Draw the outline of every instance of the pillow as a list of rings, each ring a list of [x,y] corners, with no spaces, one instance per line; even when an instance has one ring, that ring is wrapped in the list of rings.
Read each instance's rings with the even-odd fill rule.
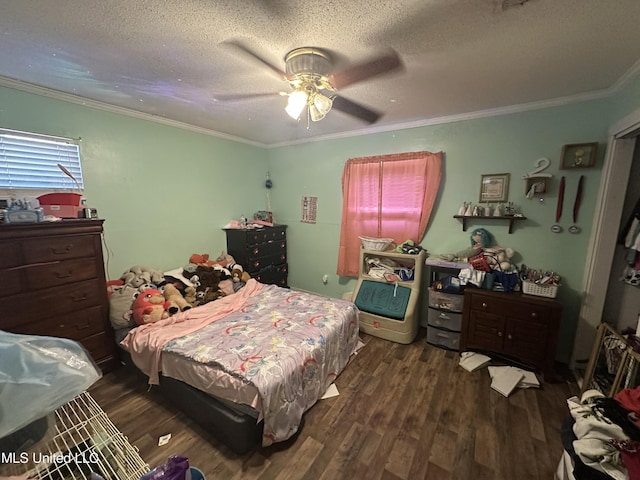
[[[136,326],[133,316],[129,314],[134,300],[134,296],[139,290],[130,285],[124,285],[120,287],[115,287],[109,299],[109,317],[111,324],[114,329],[118,329]]]

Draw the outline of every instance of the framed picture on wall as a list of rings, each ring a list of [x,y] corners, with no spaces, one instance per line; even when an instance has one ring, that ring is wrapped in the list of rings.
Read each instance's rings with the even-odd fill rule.
[[[480,203],[495,202],[505,202],[508,200],[508,196],[510,173],[502,173],[500,174],[486,174],[481,176]]]
[[[597,152],[598,143],[596,141],[591,143],[577,144],[568,144],[563,146],[562,150],[560,166],[561,169],[570,169],[589,168],[594,166]]]

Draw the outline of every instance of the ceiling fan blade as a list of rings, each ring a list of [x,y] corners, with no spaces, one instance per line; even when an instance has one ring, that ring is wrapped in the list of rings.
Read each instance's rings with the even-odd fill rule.
[[[285,96],[290,95],[286,92],[269,92],[267,93],[250,93],[232,94],[228,94],[214,95],[214,100],[221,102],[230,102],[247,100],[257,98],[262,98],[278,96]]]
[[[290,80],[289,76],[282,70],[269,62],[253,51],[247,47],[236,41],[225,42],[239,49],[268,68],[273,73],[282,80],[286,81]]]
[[[348,67],[341,71],[333,73],[328,76],[329,81],[333,87],[339,90],[345,87],[371,78],[380,75],[394,71],[402,68],[402,62],[399,56],[394,50],[389,53],[379,57],[374,58],[366,62]]]
[[[340,96],[334,96],[333,101],[332,108],[339,110],[350,115],[358,118],[370,124],[375,123],[380,118],[382,114],[345,98]]]

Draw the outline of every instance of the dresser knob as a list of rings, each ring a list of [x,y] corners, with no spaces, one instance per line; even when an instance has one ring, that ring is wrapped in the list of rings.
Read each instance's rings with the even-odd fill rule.
[[[500,331],[496,334],[500,337],[504,336],[502,335],[504,334]]]
[[[72,245],[70,244],[65,247],[61,249],[60,249],[53,247],[51,249],[52,254],[57,255],[62,255],[66,254],[70,252],[72,248]]]
[[[487,308],[487,303],[483,302],[482,305],[483,308]]]
[[[513,338],[511,334],[510,334],[506,336],[508,337],[507,338],[510,340],[514,339]]]
[[[536,312],[532,312],[531,314],[531,318],[532,316],[533,318],[537,317],[537,313]]]

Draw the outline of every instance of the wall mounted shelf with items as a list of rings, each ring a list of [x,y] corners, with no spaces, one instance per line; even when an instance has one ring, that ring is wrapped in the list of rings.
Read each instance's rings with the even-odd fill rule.
[[[462,227],[463,231],[467,231],[467,223],[469,219],[474,220],[498,220],[505,221],[505,220],[509,222],[509,229],[508,233],[511,234],[513,230],[514,222],[522,220],[527,220],[527,217],[518,215],[511,216],[474,216],[458,215],[454,215],[453,218],[462,219]]]
[[[525,192],[526,198],[531,199],[535,196],[539,197],[540,201],[544,201],[542,197],[548,190],[548,184],[553,175],[544,171],[550,164],[550,159],[543,157],[536,160],[536,168],[528,173],[523,175],[522,178],[525,182]]]

